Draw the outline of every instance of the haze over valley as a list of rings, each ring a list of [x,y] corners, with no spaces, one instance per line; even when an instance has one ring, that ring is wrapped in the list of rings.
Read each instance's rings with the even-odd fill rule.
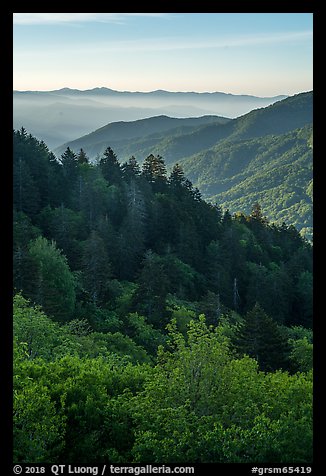
[[[176,163],[180,163],[188,177],[207,199],[216,202],[233,213],[240,210],[247,213],[254,202],[261,203],[268,219],[277,222],[293,223],[307,238],[312,239],[312,91],[288,97],[260,98],[255,96],[209,93],[155,91],[147,93],[137,92],[120,92],[105,88],[96,88],[86,91],[64,88],[56,91],[14,91],[14,124],[18,130],[21,126],[46,143],[59,159],[68,147],[76,153],[83,149],[92,162],[100,157],[108,146],[113,149],[121,163],[134,155],[141,165],[149,154],[162,155],[169,169]]]
[[[220,92],[210,93],[182,92],[175,92],[160,90],[149,92],[140,92],[118,91],[102,87],[98,87],[88,90],[81,90],[65,88],[52,91],[13,91],[13,120],[14,128],[18,129],[23,126],[40,140],[44,140],[50,148],[53,148],[91,132],[111,122],[124,121],[131,121],[161,115],[165,115],[177,118],[197,117],[207,115],[213,115],[231,118],[237,117],[257,108],[263,107],[285,98],[287,96],[263,97],[228,94]]]
[[[186,174],[200,190],[205,198],[220,204],[234,213],[240,210],[247,213],[254,202],[260,202],[269,220],[295,224],[308,238],[312,238],[312,142],[313,92],[308,92],[292,96],[234,119],[229,119],[216,116],[206,116],[199,118],[177,119],[164,116],[160,116],[129,122],[113,122],[91,133],[57,147],[54,151],[59,158],[69,146],[76,154],[82,148],[93,161],[101,156],[109,145],[117,155],[121,163],[133,156],[141,163],[149,154],[162,155],[169,169],[177,163],[181,164]]]
[[[13,450],[6,474],[26,463],[48,464],[90,472],[113,465],[135,465],[143,469],[149,463],[162,468],[177,465],[196,472],[197,463],[223,464],[221,474],[227,476],[243,466],[278,466],[311,472],[316,456],[313,451],[313,307],[313,86],[312,67],[313,13],[14,13],[13,84],[13,266],[12,301],[7,308],[12,325],[5,346],[12,340],[13,364],[10,369],[8,411],[13,437]]]

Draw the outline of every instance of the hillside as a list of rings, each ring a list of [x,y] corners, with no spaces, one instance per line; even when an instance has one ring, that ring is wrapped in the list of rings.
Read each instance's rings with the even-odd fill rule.
[[[234,212],[241,211],[248,213],[252,204],[256,202],[260,203],[266,216],[273,221],[291,223],[301,230],[307,238],[312,238],[312,191],[313,171],[312,126],[308,125],[302,128],[278,136],[270,135],[260,138],[239,141],[232,143],[225,141],[214,147],[181,162],[188,175],[209,199]]]
[[[67,142],[54,150],[57,155],[61,155],[68,146],[77,152],[82,147],[92,160],[99,154],[103,153],[107,146],[110,145],[122,159],[127,159],[132,155],[151,153],[153,145],[163,143],[166,137],[171,137],[190,134],[200,127],[211,123],[224,124],[230,121],[230,119],[216,116],[206,116],[190,118],[174,118],[163,115],[153,117],[129,122],[122,121],[111,123],[74,141]]]
[[[82,148],[93,159],[109,145],[123,162],[133,155],[141,162],[149,154],[159,154],[163,156],[167,164],[171,166],[177,162],[181,163],[185,172],[206,198],[215,201],[233,212],[240,210],[249,211],[253,202],[259,201],[269,219],[279,222],[284,221],[295,224],[307,237],[311,238],[312,216],[312,197],[310,192],[312,185],[312,142],[313,92],[306,92],[285,99],[267,107],[252,111],[245,115],[232,120],[210,116],[193,119],[175,119],[162,116],[139,121],[110,124],[75,141],[67,143],[55,150],[59,156],[68,146],[77,152]]]
[[[38,463],[64,461],[77,465],[96,465],[109,459],[112,464],[173,463],[185,465],[200,463],[249,463],[312,464],[312,330],[313,248],[293,226],[276,226],[265,219],[256,203],[249,214],[232,215],[205,200],[177,165],[168,173],[162,156],[148,156],[141,165],[133,158],[122,165],[110,148],[93,164],[83,155],[67,150],[59,162],[44,144],[22,129],[13,133],[13,302],[14,397],[13,420],[14,462],[31,461]],[[302,130],[302,141],[309,134]]]
[[[167,163],[172,163],[214,146],[221,140],[236,141],[241,139],[265,136],[271,134],[281,134],[303,126],[312,122],[312,91],[293,96],[265,108],[255,110],[245,115],[233,120],[221,117],[211,116],[205,116],[197,118],[178,119],[161,116],[136,121],[111,123],[74,141],[67,142],[55,149],[55,154],[60,155],[68,146],[77,152],[82,147],[91,159],[95,159],[96,155],[102,153],[109,144],[113,148],[121,160],[126,160],[133,154],[141,161],[148,155],[152,153],[159,153],[164,156]],[[179,126],[190,126],[184,130]]]
[[[313,94],[309,92],[294,96],[264,109],[254,111],[223,126],[224,130],[232,128],[231,133],[212,147],[181,161],[185,171],[193,182],[200,188],[205,196],[233,212],[240,211],[248,212],[252,204],[259,200],[267,217],[272,221],[292,223],[308,238],[312,239],[312,195],[311,191],[313,178],[312,119]]]

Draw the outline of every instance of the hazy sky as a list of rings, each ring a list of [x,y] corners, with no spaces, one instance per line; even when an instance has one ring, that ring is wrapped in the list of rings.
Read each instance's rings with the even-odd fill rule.
[[[313,29],[313,14],[308,13],[151,13],[14,13],[13,88],[20,90],[50,90],[65,87],[84,89],[103,86],[117,90],[148,91],[159,89],[174,91],[219,91],[237,94],[251,94],[260,96],[289,95],[313,89],[312,67]]]

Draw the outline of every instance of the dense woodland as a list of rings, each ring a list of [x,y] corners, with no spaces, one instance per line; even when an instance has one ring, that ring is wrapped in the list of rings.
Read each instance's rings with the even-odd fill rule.
[[[103,155],[108,143],[121,160],[126,161],[133,155],[142,160],[151,154],[162,155],[169,168],[179,162],[187,176],[200,190],[204,198],[212,203],[216,202],[225,209],[229,209],[232,214],[239,210],[250,215],[252,205],[257,202],[261,205],[268,219],[280,225],[284,222],[295,226],[306,239],[312,240],[313,234],[312,208],[313,204],[313,91],[297,94],[276,102],[270,106],[257,109],[234,119],[230,119],[214,116],[178,119],[162,116],[128,122],[119,122],[111,123],[73,141],[66,143],[53,151],[60,157],[68,147],[76,153],[82,148],[92,160]]]
[[[312,458],[312,246],[293,226],[272,224],[266,219],[259,203],[251,203],[251,214],[239,213],[232,215],[217,204],[207,203],[176,163],[169,173],[161,155],[147,155],[141,166],[134,156],[122,164],[109,146],[95,163],[91,163],[82,148],[76,155],[69,147],[58,160],[45,145],[22,129],[14,132],[14,455],[15,462],[127,463],[269,462],[310,463]]]

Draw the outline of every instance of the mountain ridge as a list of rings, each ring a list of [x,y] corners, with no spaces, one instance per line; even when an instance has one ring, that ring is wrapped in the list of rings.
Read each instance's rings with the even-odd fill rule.
[[[216,117],[216,121],[210,120],[203,128],[201,123],[197,130],[191,130],[185,138],[188,148],[191,141],[196,146],[201,142],[201,149],[208,149],[221,140],[237,140],[271,134],[278,134],[293,130],[312,122],[312,91],[298,94],[277,102],[264,108],[260,108],[234,119],[216,116],[201,116],[209,118]],[[158,116],[131,122],[123,121],[108,124],[73,141],[67,142],[56,148],[54,152],[62,153],[64,148],[68,146],[73,149],[74,145],[82,148],[89,154],[88,144],[89,138],[94,138],[99,147],[96,153],[102,153],[109,144],[110,140],[116,141],[121,138],[105,137],[105,132],[122,122],[125,124],[125,128],[134,128],[135,124],[147,123],[157,121],[157,117],[168,117],[166,116]],[[185,140],[182,136],[173,137],[173,133],[170,138],[170,150],[166,150],[166,145],[161,143],[156,144],[156,150],[147,150],[148,154],[161,150],[160,155],[164,156],[167,162],[173,162],[174,156],[178,159],[183,158],[177,149],[182,147],[181,142]],[[117,150],[117,155],[122,155],[122,159],[129,158],[123,155],[123,151]],[[298,102],[304,114],[298,115]],[[180,118],[170,118],[171,122]],[[194,155],[187,152],[187,156]]]
[[[197,127],[211,123],[225,123],[231,120],[223,117],[209,115],[190,118],[175,118],[164,115],[159,115],[149,118],[141,119],[134,121],[119,121],[108,124],[76,140],[64,144],[54,150],[55,153],[62,153],[67,146],[73,149],[80,147],[89,153],[90,151],[86,144],[93,141],[99,147],[96,153],[102,152],[106,147],[109,141],[116,143],[122,140],[126,140],[135,139],[143,137],[143,133],[147,131],[146,138],[155,133],[160,137],[160,133],[169,133],[181,127],[188,127],[192,130]]]
[[[147,118],[163,114],[176,118],[197,117],[205,115],[213,115],[231,118],[237,117],[252,110],[281,100],[284,96],[263,97],[244,95],[235,95],[219,92],[173,92],[161,90],[146,92],[117,91],[106,88],[95,88],[83,91],[78,89],[62,88],[58,90],[46,91],[13,91],[13,124],[15,129],[25,128],[40,140],[44,141],[52,150],[65,142],[78,139],[79,137],[107,124],[121,120],[128,121]]]
[[[173,91],[161,89],[148,91],[131,91],[125,90],[121,91],[105,87],[96,87],[84,90],[76,88],[63,87],[58,89],[41,91],[35,90],[13,90],[14,93],[28,93],[47,94],[51,93],[70,94],[108,94],[106,95],[115,94],[139,94],[148,95],[163,94],[174,95],[179,94],[184,96],[187,95],[210,95],[208,96],[216,95],[239,98],[242,97],[246,98],[265,99],[276,99],[280,100],[289,96],[280,94],[273,96],[258,96],[247,94],[240,94],[228,93],[221,91]]]
[[[151,134],[143,137],[126,138],[126,131],[123,139],[107,141],[102,138],[91,146],[82,141],[97,136],[99,130],[76,141],[66,144],[61,148],[60,153],[68,146],[77,152],[74,144],[92,154],[101,154],[108,145],[114,150],[120,161],[127,160],[132,154],[140,161],[150,154],[161,155],[169,167],[178,162],[182,165],[187,176],[201,191],[205,199],[212,200],[233,212],[240,210],[248,212],[254,201],[261,201],[266,213],[271,220],[292,222],[310,238],[312,233],[312,197],[306,196],[305,191],[312,180],[312,147],[313,91],[292,96],[264,108],[257,109],[235,119],[209,117],[213,121],[193,127],[177,128]],[[99,129],[105,134],[106,128],[114,129],[116,122]],[[162,117],[146,119],[146,123],[163,118]],[[125,123],[126,130],[131,124]],[[262,174],[263,169],[266,173],[264,178]]]

